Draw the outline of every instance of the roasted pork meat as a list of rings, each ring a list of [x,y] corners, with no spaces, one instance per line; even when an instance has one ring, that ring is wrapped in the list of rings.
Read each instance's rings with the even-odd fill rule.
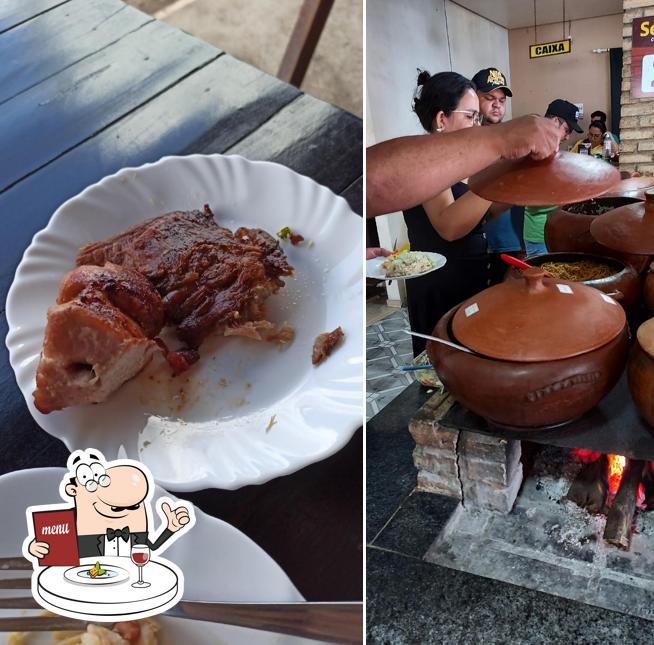
[[[312,356],[312,363],[314,366],[319,364],[327,358],[332,352],[335,347],[341,340],[344,336],[344,332],[340,326],[330,332],[325,332],[318,335],[314,341]]]
[[[36,376],[37,388],[33,395],[36,408],[44,414],[70,406],[104,401],[110,394],[140,371],[149,361],[159,347],[153,338],[162,328],[164,321],[164,308],[160,296],[143,276],[133,270],[108,263],[104,267],[82,266],[68,273],[61,282],[57,304],[49,309],[43,348]]]
[[[234,232],[217,224],[209,207],[205,206],[204,211],[176,211],[148,220],[112,238],[83,246],[77,259],[78,265],[114,263],[137,271],[149,279],[163,299],[167,324],[176,326],[178,337],[191,349],[197,349],[206,337],[214,332],[230,335],[252,335],[252,324],[264,320],[264,301],[284,285],[282,277],[292,275],[293,271],[277,241],[264,230],[240,228]]]

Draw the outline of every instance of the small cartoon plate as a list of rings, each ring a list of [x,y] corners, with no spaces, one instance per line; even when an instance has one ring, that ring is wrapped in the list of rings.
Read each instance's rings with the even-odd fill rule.
[[[446,258],[441,254],[430,252],[420,252],[432,261],[432,267],[426,271],[409,275],[388,277],[386,275],[386,270],[381,266],[387,258],[383,257],[377,257],[366,261],[366,277],[381,280],[405,280],[422,276],[439,269],[446,264]]]
[[[112,565],[103,565],[101,561],[100,566],[104,569],[106,573],[93,579],[90,575],[90,571],[94,565],[89,563],[67,569],[64,573],[64,577],[68,580],[75,583],[91,585],[112,584],[120,582],[129,579],[129,575],[128,571],[120,567]]]

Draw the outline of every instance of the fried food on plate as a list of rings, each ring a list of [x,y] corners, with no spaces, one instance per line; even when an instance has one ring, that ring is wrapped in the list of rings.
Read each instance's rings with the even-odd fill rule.
[[[229,329],[229,335],[237,335],[239,326],[244,328],[243,335],[252,336],[250,323],[264,320],[264,301],[285,285],[281,277],[293,275],[293,271],[278,243],[269,233],[260,229],[240,228],[234,232],[217,224],[209,207],[202,211],[173,212],[145,221],[110,239],[83,246],[77,259],[78,265],[110,262],[136,270],[150,280],[163,299],[167,323],[176,326],[179,338],[192,348],[198,348],[203,340],[213,332],[224,333]]]
[[[313,365],[318,365],[328,357],[332,352],[334,348],[341,340],[344,336],[344,332],[340,326],[331,332],[322,333],[317,336],[314,342],[312,356],[312,361]]]
[[[139,372],[151,359],[158,346],[153,337],[161,330],[164,320],[164,309],[160,296],[143,276],[132,270],[109,263],[103,267],[83,266],[68,273],[62,280],[56,306],[49,308],[43,348],[36,375],[35,406],[41,413],[48,413],[68,406],[102,402],[120,386]]]

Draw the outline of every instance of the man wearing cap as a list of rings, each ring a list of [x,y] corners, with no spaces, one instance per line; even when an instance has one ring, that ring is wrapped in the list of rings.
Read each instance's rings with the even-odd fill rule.
[[[494,257],[494,262],[500,279],[505,267],[504,263],[499,260],[499,253],[522,253],[522,241],[521,237],[523,214],[523,208],[518,205],[505,211],[484,225],[484,232],[487,238],[488,250]],[[512,98],[512,92],[508,86],[504,74],[496,68],[491,67],[478,71],[472,79],[478,96],[482,118],[482,125],[500,124],[505,116],[507,96]]]
[[[506,106],[506,97],[512,97],[512,93],[506,82],[505,76],[497,68],[487,68],[479,71],[473,76],[472,81],[476,88],[480,104],[480,111],[483,117],[483,124],[496,124],[502,122],[505,114]]]
[[[544,238],[544,231],[547,215],[559,206],[554,206],[537,206],[525,207],[524,227],[523,234],[526,246],[527,256],[548,253]],[[560,142],[567,140],[573,130],[579,133],[583,132],[577,121],[578,115],[577,106],[563,99],[556,99],[549,104],[544,117],[558,122],[560,134]]]

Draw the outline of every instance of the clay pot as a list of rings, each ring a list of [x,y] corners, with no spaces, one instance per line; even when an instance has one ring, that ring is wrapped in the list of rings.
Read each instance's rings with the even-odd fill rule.
[[[569,422],[593,408],[617,381],[626,363],[628,347],[628,332],[624,310],[595,290],[580,284],[545,278],[539,269],[524,271],[526,286],[517,281],[508,281],[485,290],[451,310],[439,320],[433,333],[437,337],[464,345],[479,353],[470,354],[428,341],[427,350],[431,362],[445,386],[460,403],[495,425],[523,430],[548,428]]]
[[[645,200],[645,191],[650,188],[654,187],[654,177],[649,176],[631,177],[629,172],[621,171],[621,181],[612,189],[602,195],[605,197],[633,197],[641,200]],[[623,172],[625,175],[623,178]]]
[[[548,262],[574,262],[584,260],[592,260],[606,264],[615,268],[614,274],[602,279],[581,281],[580,283],[598,289],[604,293],[613,297],[625,307],[636,304],[640,298],[643,280],[634,269],[623,261],[615,258],[592,255],[584,253],[550,253],[528,257],[528,264],[539,267]],[[521,279],[522,271],[511,266],[505,275],[505,279]],[[651,284],[652,302],[654,307],[654,275],[651,276]]]
[[[590,226],[597,214],[592,212],[598,206],[610,206],[614,208],[642,201],[633,197],[600,197],[590,202],[585,202],[563,206],[553,211],[548,215],[545,227],[545,241],[549,252],[579,252],[607,257],[613,257],[621,260],[635,269],[637,273],[643,273],[650,261],[650,256],[624,253],[608,248],[596,241],[590,234]],[[588,207],[588,212],[583,211],[584,207]]]
[[[650,426],[654,427],[654,359],[652,355],[654,351],[654,319],[650,319],[639,327],[636,336],[636,341],[633,345],[629,357],[627,371],[629,388],[634,402],[640,414]]]
[[[645,276],[643,288],[643,300],[648,310],[654,314],[654,263],[651,263]]]
[[[595,218],[592,222],[590,228],[591,236],[600,243],[622,253],[649,255],[654,254],[654,190],[648,189],[645,193],[645,201],[625,205],[611,210]]]

